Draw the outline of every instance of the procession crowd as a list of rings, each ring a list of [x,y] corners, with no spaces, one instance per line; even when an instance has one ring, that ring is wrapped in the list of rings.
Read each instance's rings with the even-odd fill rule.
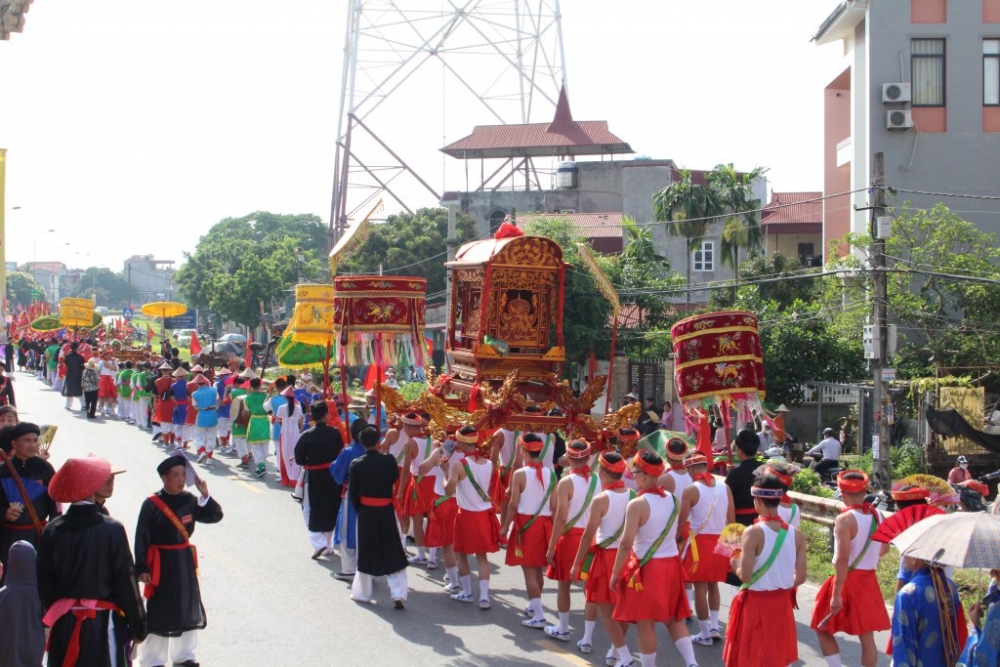
[[[66,397],[66,410],[80,397],[89,419],[115,417],[146,431],[170,453],[157,469],[164,486],[142,504],[131,551],[125,529],[104,508],[118,470],[100,457],[70,459],[56,472],[38,447],[39,426],[18,422],[12,405],[0,408],[0,448],[5,452],[0,473],[0,561],[5,565],[6,587],[0,590],[0,626],[16,617],[16,641],[0,641],[0,665],[39,665],[45,648],[42,627],[49,627],[48,665],[125,665],[136,648],[140,666],[196,665],[197,631],[206,625],[197,576],[197,553],[190,541],[196,523],[220,522],[223,512],[191,464],[212,465],[216,453],[238,457],[237,467],[259,479],[273,473],[302,505],[312,559],[338,558],[337,577],[351,582],[351,599],[374,604],[376,578],[385,576],[394,608],[406,609],[409,567],[442,571],[443,590],[453,602],[491,610],[490,558],[503,550],[503,563],[523,573],[525,609],[519,625],[590,654],[599,624],[609,645],[605,658],[612,667],[650,667],[657,663],[657,624],[665,624],[683,667],[698,666],[698,647],[722,642],[726,666],[787,666],[799,660],[795,594],[806,577],[806,553],[799,508],[787,496],[798,468],[784,461],[759,461],[760,436],[740,430],[733,443],[738,462],[724,480],[709,473],[711,461],[681,438],[670,438],[661,455],[638,447],[639,430],[620,428],[600,452],[587,440],[503,428],[484,434],[471,425],[451,424],[436,436],[425,413],[360,417],[337,399],[324,400],[318,389],[291,375],[267,382],[237,361],[223,368],[152,354],[119,363],[114,348],[52,340],[37,360],[30,352],[16,361]],[[889,547],[871,539],[883,516],[865,501],[869,478],[859,470],[844,470],[837,479],[845,506],[833,529],[835,573],[818,592],[811,624],[829,666],[841,665],[837,634],[858,636],[865,667],[878,662],[874,632],[892,630],[889,652],[897,666],[996,665],[1000,620],[988,619],[980,632],[981,609],[970,609],[971,634],[951,574],[931,563],[910,558],[901,560],[895,612],[890,620],[874,570]],[[908,486],[895,498],[901,505],[927,502],[927,490]],[[551,623],[541,600],[547,582],[557,593],[556,619]],[[736,588],[728,619],[720,618],[722,592],[727,585]],[[573,609],[572,586],[583,582],[583,608]],[[746,528],[733,540],[734,523]]]

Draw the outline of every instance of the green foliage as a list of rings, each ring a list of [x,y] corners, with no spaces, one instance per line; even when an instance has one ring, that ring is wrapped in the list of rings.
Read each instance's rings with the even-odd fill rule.
[[[780,279],[757,285],[739,285],[734,298],[733,291],[717,289],[712,292],[709,303],[710,310],[736,309],[757,312],[762,310],[763,304],[772,303],[778,312],[786,311],[795,301],[809,303],[815,298],[821,285],[819,278],[781,280],[792,276],[819,272],[819,269],[803,269],[798,258],[782,254],[777,251],[766,256],[757,255],[740,264],[741,279],[745,282],[751,282],[757,279]]]
[[[258,212],[239,218],[226,218],[215,225],[200,240],[193,254],[185,255],[187,261],[177,273],[176,279],[181,295],[191,307],[210,309],[220,320],[232,320],[247,326],[256,326],[259,322],[259,302],[263,301],[265,306],[284,297],[283,290],[296,283],[299,277],[317,279],[322,276],[325,264],[327,237],[327,228],[316,215],[283,215],[264,212]],[[305,260],[299,265],[297,248],[302,248]]]
[[[802,470],[793,477],[793,482],[791,490],[796,492],[814,495],[816,495],[816,489],[822,486],[820,475],[814,471],[807,468]]]
[[[927,472],[923,455],[922,449],[914,445],[903,445],[898,447],[891,447],[890,454],[891,475],[894,480],[901,479],[910,475]],[[871,475],[873,470],[873,453],[871,449],[857,457],[853,462],[856,467]]]
[[[46,301],[47,299],[45,290],[34,278],[30,273],[17,271],[12,271],[7,274],[6,283],[6,298],[11,305],[20,304],[25,307],[29,306],[33,300],[40,301]],[[33,292],[38,296],[33,297]]]
[[[739,249],[745,247],[750,257],[762,253],[764,244],[759,222],[760,201],[754,198],[753,182],[764,175],[769,169],[762,167],[758,167],[740,176],[731,164],[718,164],[707,177],[709,187],[715,194],[723,208],[730,214],[725,219],[721,240],[721,261],[734,269],[736,281],[739,281],[742,268],[739,261]]]
[[[374,225],[368,236],[358,248],[340,262],[337,275],[362,274],[378,274],[380,266],[385,274],[395,274],[427,278],[427,295],[441,294],[445,289],[447,241],[447,208],[422,208],[412,215],[407,213],[389,216],[385,223]],[[456,216],[456,247],[475,238],[476,223],[474,219],[466,213],[459,211]]]
[[[592,349],[598,357],[607,358],[610,351],[611,332],[610,328],[611,306],[598,291],[591,276],[580,259],[577,244],[585,240],[568,220],[537,218],[528,223],[524,230],[526,234],[546,237],[556,242],[562,249],[565,261],[570,265],[566,275],[563,324],[567,361],[581,363],[587,358]],[[619,277],[619,269],[616,261],[606,257],[597,256],[598,263],[613,283]]]
[[[400,385],[399,392],[407,402],[414,402],[418,400],[427,387],[424,383],[418,382],[408,382]]]
[[[120,274],[116,273],[105,267],[89,267],[73,290],[71,296],[79,298],[89,298],[96,296],[95,305],[115,309],[125,306],[128,296],[128,280]],[[138,294],[133,291],[133,301],[138,301]]]

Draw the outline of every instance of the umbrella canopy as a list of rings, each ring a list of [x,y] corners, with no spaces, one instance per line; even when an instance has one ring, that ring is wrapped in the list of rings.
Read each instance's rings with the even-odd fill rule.
[[[953,514],[941,514],[926,518],[901,533],[892,541],[904,555],[944,565],[969,568],[993,569],[1000,568],[1000,517],[983,512],[962,512]]]
[[[141,307],[140,311],[147,316],[164,318],[180,316],[186,313],[188,309],[186,305],[176,302],[164,302],[153,302],[145,304]]]
[[[327,360],[331,350],[325,345],[317,345],[297,342],[290,336],[285,336],[276,344],[275,351],[280,366],[288,368],[304,368],[322,366]]]
[[[677,438],[687,443],[689,447],[694,445],[693,439],[685,433],[662,429],[658,429],[652,433],[639,440],[638,449],[644,449],[655,452],[662,458],[666,459],[666,445],[670,439]]]
[[[904,531],[922,520],[932,516],[945,513],[941,509],[925,503],[906,507],[896,512],[890,517],[881,522],[872,539],[877,542],[890,543]]]
[[[30,327],[33,331],[40,332],[46,332],[59,330],[64,326],[60,321],[58,316],[50,315],[44,315],[37,318],[30,323]]]
[[[892,486],[894,491],[910,486],[916,486],[927,490],[930,495],[928,502],[932,504],[951,504],[961,502],[958,494],[945,479],[926,474],[914,474],[900,480]]]
[[[72,327],[91,327],[95,312],[93,300],[76,298],[64,298],[60,300],[59,319],[61,324]]]

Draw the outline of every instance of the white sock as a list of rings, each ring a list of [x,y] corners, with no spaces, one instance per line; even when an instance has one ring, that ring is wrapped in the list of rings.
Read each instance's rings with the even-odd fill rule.
[[[698,665],[694,652],[693,645],[690,637],[684,637],[674,642],[678,651],[681,655],[686,666]]]
[[[454,586],[459,585],[460,581],[458,570],[457,566],[445,568],[449,579],[449,583]]]
[[[417,547],[417,551],[419,559],[420,558],[426,558],[427,556],[427,552],[426,548],[421,546],[422,547]]]
[[[462,592],[467,595],[471,596],[472,592],[471,581],[471,575],[465,575],[460,577],[461,581]]]
[[[618,657],[618,649],[612,645],[609,649],[606,655],[606,659],[614,658]]]
[[[829,667],[842,667],[841,659],[839,653],[824,657]]]
[[[489,580],[482,580],[482,578],[479,582],[480,594],[480,600],[485,600],[489,598]]]
[[[694,591],[692,587],[686,591],[690,609],[693,613],[695,608]]]
[[[644,667],[655,667],[655,663],[656,653],[650,654],[645,654],[639,653],[640,664]]]
[[[707,620],[703,620],[699,619],[698,622],[700,629],[700,633],[702,637],[709,637],[710,633],[710,622]]]
[[[719,629],[719,610],[710,610],[710,627],[713,629]]]
[[[428,556],[428,561],[436,563],[437,559],[437,548],[432,547],[430,548],[426,548]]]
[[[592,621],[584,620],[584,632],[581,641],[586,644],[592,644],[592,637],[594,630],[596,626],[596,621]]]
[[[542,606],[541,598],[534,598],[529,601],[529,607],[533,613],[533,620],[544,619],[544,614]]]
[[[632,660],[632,656],[626,644],[620,647],[613,647],[613,649],[617,654],[618,659],[623,663],[627,664],[628,662]]]
[[[570,612],[559,612],[559,622],[558,627],[560,632],[569,632],[569,622]]]

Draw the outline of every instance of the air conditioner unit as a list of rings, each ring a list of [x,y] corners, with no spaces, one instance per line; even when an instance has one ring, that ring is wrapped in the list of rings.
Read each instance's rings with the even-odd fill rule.
[[[889,130],[909,130],[913,125],[911,110],[891,110],[886,112],[886,128]]]
[[[909,103],[911,100],[911,87],[910,83],[887,83],[882,85],[882,103]]]

